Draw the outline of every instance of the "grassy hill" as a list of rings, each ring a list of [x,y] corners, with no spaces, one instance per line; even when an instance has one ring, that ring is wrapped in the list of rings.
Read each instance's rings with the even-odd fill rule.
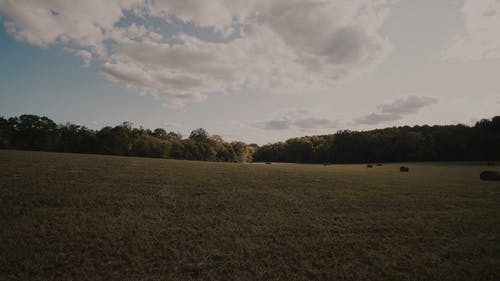
[[[399,173],[399,164],[388,164],[370,169],[362,165],[241,164],[197,162],[141,158],[0,150],[0,280],[321,280],[500,280],[500,183],[479,181],[479,172],[489,168],[481,163],[409,163],[410,173]]]

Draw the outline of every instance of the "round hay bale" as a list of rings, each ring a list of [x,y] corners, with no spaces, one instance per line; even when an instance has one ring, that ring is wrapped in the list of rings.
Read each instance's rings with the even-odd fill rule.
[[[409,167],[401,166],[400,168],[400,172],[409,172]]]
[[[371,164],[367,164],[367,168],[373,168],[373,165]]]
[[[480,179],[484,181],[500,181],[500,174],[496,171],[482,171],[480,175]]]

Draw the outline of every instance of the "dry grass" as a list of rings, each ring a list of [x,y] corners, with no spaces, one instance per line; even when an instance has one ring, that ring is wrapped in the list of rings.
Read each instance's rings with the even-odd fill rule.
[[[0,280],[335,280],[500,280],[500,183],[479,181],[479,174],[487,163],[421,163],[387,164],[369,169],[364,165],[231,164],[36,152],[0,151]],[[410,166],[410,173],[399,173],[400,165]]]

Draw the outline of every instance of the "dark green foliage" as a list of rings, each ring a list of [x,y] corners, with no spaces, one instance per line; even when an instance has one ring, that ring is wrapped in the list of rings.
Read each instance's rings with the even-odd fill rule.
[[[202,128],[198,128],[198,129],[193,130],[188,138],[194,141],[201,142],[209,142],[210,140],[209,134],[203,129]]]
[[[194,160],[238,162],[252,161],[251,156],[255,148],[240,142],[226,142],[219,136],[211,136],[202,128],[193,131],[188,139],[183,139],[179,133],[173,132],[166,132],[163,128],[158,128],[153,131],[140,128],[134,128],[130,122],[125,122],[120,125],[113,127],[108,126],[96,131],[80,126],[68,123],[63,125],[58,125],[47,117],[41,117],[34,115],[24,115],[7,119],[0,117],[0,148],[12,148],[17,149],[85,153],[109,154],[114,155],[180,159]]]
[[[1,140],[0,145],[6,147],[15,146],[19,148],[33,150],[52,150],[56,148],[56,142],[58,137],[57,126],[53,121],[46,117],[41,117],[34,115],[29,115],[25,114],[18,117],[0,120],[0,138]]]
[[[346,130],[330,135],[301,137],[262,146],[246,144],[242,142],[226,142],[219,136],[210,134],[201,128],[192,131],[187,139],[183,139],[181,135],[175,132],[168,132],[158,127],[153,131],[134,127],[128,121],[114,127],[106,127],[96,131],[72,124],[56,125],[50,118],[33,115],[23,115],[7,119],[0,117],[0,148],[105,154],[209,161],[242,162],[252,161],[265,162],[317,163],[362,163],[412,161],[431,161],[500,160],[500,116],[479,121],[472,128],[464,125],[397,127],[360,132]]]
[[[254,155],[254,161],[267,162],[265,161],[282,162],[318,163],[330,162],[335,163],[391,162],[404,161],[453,161],[476,160],[500,160],[500,115],[490,120],[484,119],[480,121],[472,128],[464,125],[399,127],[360,132],[347,130],[338,132],[332,135],[295,138],[282,142],[265,145],[257,149]]]

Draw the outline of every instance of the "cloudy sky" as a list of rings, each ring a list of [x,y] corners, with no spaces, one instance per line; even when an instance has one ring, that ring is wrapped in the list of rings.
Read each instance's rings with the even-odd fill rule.
[[[67,121],[96,128],[128,121],[149,128],[161,127],[186,134],[200,126],[228,140],[240,140],[262,144],[295,136],[330,133],[343,129],[361,130],[399,125],[472,123],[480,119],[500,115],[500,0],[203,0],[0,0],[0,115],[8,117],[28,113],[48,116],[62,124]]]

